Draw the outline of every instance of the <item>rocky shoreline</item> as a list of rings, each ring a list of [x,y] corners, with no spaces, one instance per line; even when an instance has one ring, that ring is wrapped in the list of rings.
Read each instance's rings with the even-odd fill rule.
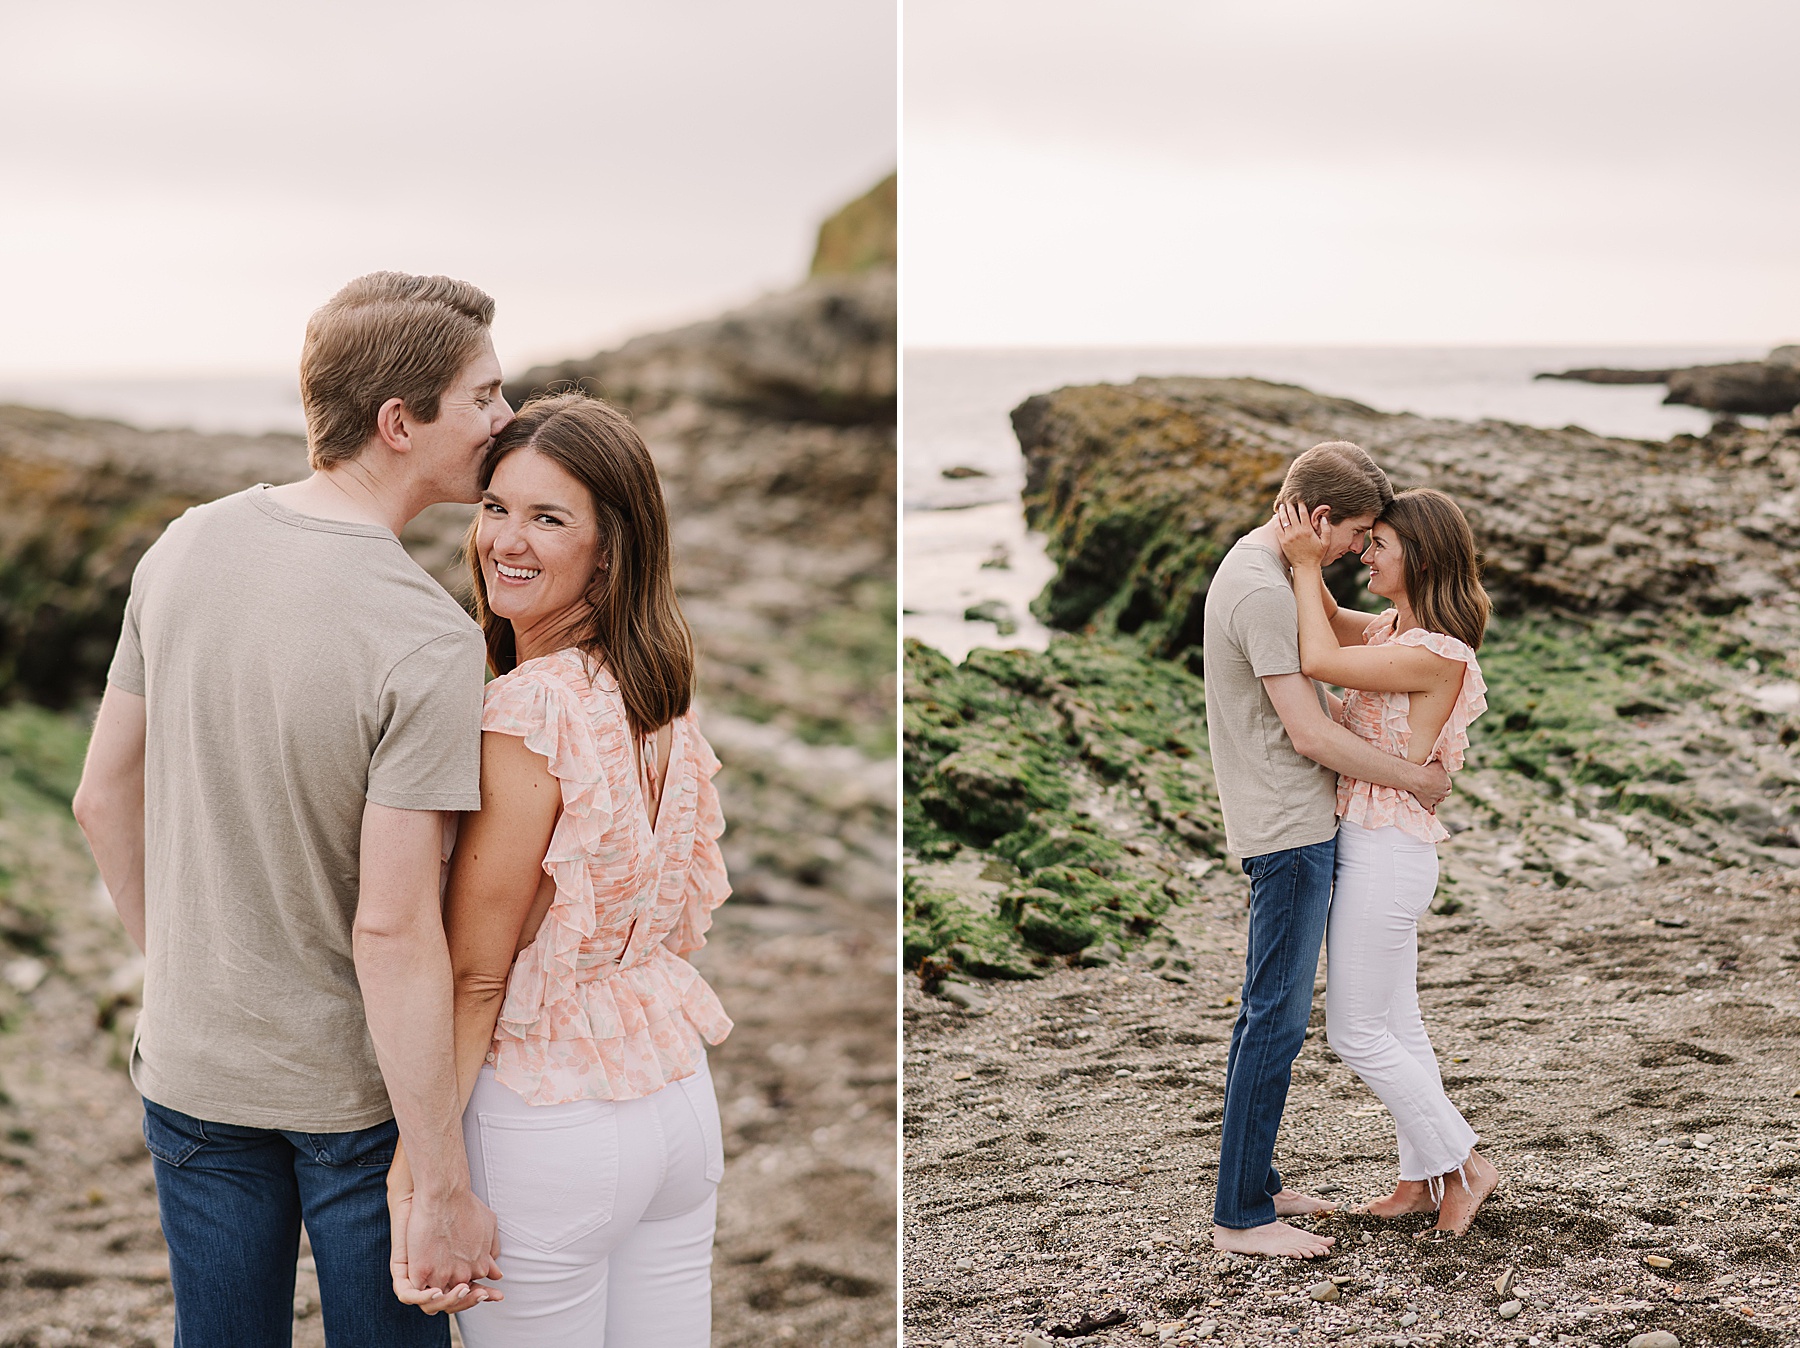
[[[1664,369],[1583,368],[1537,374],[1536,378],[1607,384],[1661,384],[1667,386],[1666,404],[1690,406],[1734,416],[1743,414],[1767,416],[1792,414],[1800,403],[1800,345],[1776,347],[1764,360]]]
[[[1129,1318],[1100,1337],[1274,1341],[1616,1342],[1661,1325],[1689,1344],[1786,1342],[1785,1302],[1795,1254],[1785,1191],[1799,1063],[1773,1026],[1799,1023],[1789,978],[1800,781],[1800,629],[1791,514],[1800,498],[1800,438],[1783,424],[1652,443],[1507,425],[1385,415],[1350,401],[1252,380],[1150,379],[1043,394],[1013,414],[1027,466],[1025,509],[1060,570],[1035,607],[1061,634],[1046,652],[975,652],[960,667],[913,643],[906,668],[907,1306],[915,1342],[952,1345],[1068,1337],[1111,1307]],[[1498,616],[1482,654],[1491,703],[1450,803],[1439,900],[1423,927],[1426,1014],[1442,1055],[1485,1065],[1445,1068],[1510,1181],[1467,1242],[1423,1252],[1367,1218],[1334,1217],[1339,1301],[1308,1301],[1319,1270],[1218,1265],[1205,1245],[1224,1047],[1242,965],[1244,879],[1224,851],[1205,740],[1198,658],[1206,580],[1231,541],[1261,520],[1292,454],[1330,437],[1363,443],[1401,486],[1431,483],[1463,502],[1483,547]],[[1305,1050],[1278,1159],[1304,1179],[1361,1199],[1388,1179],[1391,1127],[1326,1046]],[[1703,1134],[1743,1160],[1748,1191],[1648,1163],[1674,1154],[1656,1141]],[[1497,1321],[1491,1283],[1510,1262],[1527,1292],[1519,1321]],[[1612,1177],[1635,1186],[1629,1211],[1594,1213]],[[1643,1265],[1636,1241],[1670,1246],[1672,1278]],[[1338,572],[1341,598],[1358,599],[1352,573]]]
[[[680,593],[701,649],[700,715],[725,767],[718,780],[729,826],[723,843],[735,890],[698,961],[738,1025],[712,1057],[728,1154],[715,1267],[715,1343],[731,1348],[789,1342],[868,1348],[894,1342],[895,1079],[893,922],[896,814],[893,716],[895,443],[893,256],[880,250],[880,214],[866,203],[823,230],[819,275],[735,313],[514,381],[513,398],[556,379],[589,379],[635,418],[658,463],[670,504]],[[0,544],[0,727],[0,1287],[0,1343],[153,1346],[172,1333],[167,1274],[136,1100],[121,1069],[140,986],[139,968],[98,887],[67,807],[137,556],[186,506],[258,482],[289,481],[306,471],[301,438],[158,432],[27,408],[0,407],[0,477],[14,509]],[[401,541],[453,594],[461,589],[458,550],[471,510],[440,505],[418,518]],[[316,1278],[304,1253],[297,1276],[296,1344],[322,1345]]]

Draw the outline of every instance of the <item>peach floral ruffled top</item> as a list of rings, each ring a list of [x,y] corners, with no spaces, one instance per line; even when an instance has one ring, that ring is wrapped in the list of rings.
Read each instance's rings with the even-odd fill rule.
[[[658,815],[653,827],[637,772],[638,747],[615,679],[572,647],[524,663],[487,685],[482,729],[522,737],[527,748],[545,758],[562,791],[562,806],[542,868],[555,882],[555,894],[534,939],[514,960],[491,1048],[497,1079],[535,1106],[579,1099],[641,1098],[699,1070],[707,1043],[720,1043],[733,1027],[715,993],[684,956],[703,945],[712,912],[731,892],[718,843],[724,824],[712,778],[720,764],[700,732],[692,709],[675,721]]]
[[[1468,726],[1486,710],[1485,683],[1473,649],[1449,635],[1416,629],[1395,635],[1397,611],[1390,609],[1368,627],[1364,645],[1392,644],[1422,646],[1443,657],[1465,663],[1462,687],[1430,755],[1451,773],[1460,769],[1469,743]],[[1450,837],[1449,831],[1408,792],[1347,777],[1339,777],[1337,815],[1369,829],[1393,826],[1423,841],[1438,842]],[[1343,700],[1343,724],[1357,735],[1395,756],[1405,757],[1410,743],[1409,694],[1381,693],[1349,689]]]

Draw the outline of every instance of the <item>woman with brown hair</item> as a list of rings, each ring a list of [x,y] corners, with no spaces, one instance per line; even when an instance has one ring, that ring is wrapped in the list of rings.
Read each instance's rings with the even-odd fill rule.
[[[674,594],[665,508],[653,462],[628,418],[604,402],[575,392],[528,403],[487,453],[481,503],[465,549],[494,675],[484,697],[480,812],[464,817],[449,869],[445,921],[454,974],[457,1071],[473,1190],[498,1216],[505,1295],[486,1287],[414,1288],[396,1247],[395,1292],[430,1311],[458,1310],[468,1348],[702,1348],[710,1334],[710,1262],[723,1143],[704,1050],[732,1028],[715,994],[688,961],[729,890],[717,840],[724,826],[711,778],[720,765],[700,733],[691,704],[695,651]],[[411,1184],[398,1154],[390,1184],[397,1233]]]
[[[1332,1048],[1373,1090],[1396,1120],[1401,1175],[1394,1191],[1367,1206],[1378,1217],[1438,1211],[1437,1235],[1464,1234],[1500,1173],[1475,1151],[1477,1135],[1448,1099],[1420,1012],[1417,995],[1417,922],[1433,900],[1438,876],[1436,844],[1450,834],[1414,797],[1389,787],[1340,777],[1336,863],[1327,928],[1327,1035]],[[1277,507],[1281,546],[1292,567],[1303,674],[1347,690],[1332,712],[1345,726],[1380,748],[1420,764],[1435,760],[1451,773],[1462,766],[1469,724],[1485,710],[1485,687],[1476,657],[1489,615],[1473,535],[1459,507],[1442,492],[1422,488],[1397,494],[1371,529],[1362,558],[1369,571],[1367,588],[1393,605],[1379,615],[1338,608],[1320,578],[1324,548],[1303,507]]]

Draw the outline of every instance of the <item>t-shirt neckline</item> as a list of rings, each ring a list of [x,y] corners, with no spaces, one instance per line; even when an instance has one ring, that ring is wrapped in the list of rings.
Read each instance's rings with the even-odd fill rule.
[[[386,527],[345,520],[337,520],[302,513],[284,505],[269,494],[272,483],[257,483],[245,493],[251,504],[276,521],[285,525],[323,532],[373,538],[398,542],[397,536]]]

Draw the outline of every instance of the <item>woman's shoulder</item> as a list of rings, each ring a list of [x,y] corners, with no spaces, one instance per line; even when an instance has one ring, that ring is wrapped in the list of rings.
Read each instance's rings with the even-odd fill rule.
[[[1432,631],[1422,628],[1414,628],[1389,638],[1394,644],[1420,647],[1442,657],[1462,663],[1473,668],[1479,668],[1476,652],[1466,643],[1446,633]]]

